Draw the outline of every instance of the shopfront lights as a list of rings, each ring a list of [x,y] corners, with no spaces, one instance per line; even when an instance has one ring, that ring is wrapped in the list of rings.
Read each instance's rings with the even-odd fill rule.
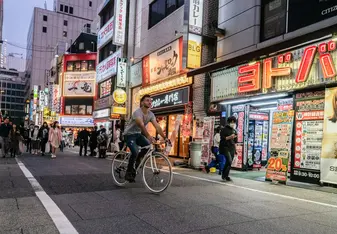
[[[258,111],[270,111],[277,110],[277,107],[269,107],[265,108],[259,108]]]
[[[278,103],[277,101],[272,101],[270,102],[259,102],[250,104],[250,105],[255,107],[260,106],[274,105]]]
[[[250,101],[248,100],[250,99],[245,98],[245,99],[232,100],[226,101],[221,102],[220,104],[224,105],[239,104],[243,104]]]
[[[276,94],[266,95],[261,96],[257,96],[249,98],[249,101],[256,101],[263,100],[272,99],[286,97],[288,96],[288,93],[280,93]]]

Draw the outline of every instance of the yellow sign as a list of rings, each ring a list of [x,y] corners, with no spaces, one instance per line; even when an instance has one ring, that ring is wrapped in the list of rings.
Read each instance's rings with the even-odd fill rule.
[[[116,89],[113,93],[113,98],[115,102],[119,104],[123,104],[125,103],[127,99],[127,95],[125,91],[122,89]]]
[[[190,68],[199,68],[201,65],[201,53],[202,49],[201,36],[193,34],[189,34],[188,45],[187,63],[187,67]]]
[[[114,107],[113,105],[111,112],[113,114],[121,114],[125,115],[126,113],[126,108],[124,107]]]

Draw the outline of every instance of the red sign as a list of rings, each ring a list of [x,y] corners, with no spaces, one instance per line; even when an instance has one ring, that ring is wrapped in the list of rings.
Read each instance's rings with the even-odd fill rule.
[[[263,69],[259,68],[261,67],[260,62],[252,64],[240,66],[238,72],[239,75],[238,80],[238,93],[244,93],[249,92],[256,91],[260,90],[261,78],[262,76],[262,88],[267,89],[272,88],[272,79],[277,78],[290,76],[292,71],[291,65],[274,68],[272,66],[272,58],[268,58],[263,61]],[[329,42],[316,45],[309,46],[305,48],[295,79],[296,83],[306,82],[308,78],[315,57],[318,49],[319,57],[319,62],[322,68],[323,77],[326,79],[331,78],[336,76],[336,72],[334,64],[332,58],[332,56],[329,52],[336,50],[336,42],[330,40]],[[292,62],[292,53],[288,52],[287,54],[277,56],[277,60],[279,64],[290,63]],[[262,75],[260,74],[262,69]]]
[[[243,133],[244,125],[244,112],[239,112],[238,119],[238,124],[237,128],[238,140],[239,143],[242,143],[244,139]]]

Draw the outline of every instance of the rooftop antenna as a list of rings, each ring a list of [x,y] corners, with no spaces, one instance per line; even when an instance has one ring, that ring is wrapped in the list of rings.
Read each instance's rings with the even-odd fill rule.
[[[47,10],[47,1],[45,1],[44,6],[45,10]]]

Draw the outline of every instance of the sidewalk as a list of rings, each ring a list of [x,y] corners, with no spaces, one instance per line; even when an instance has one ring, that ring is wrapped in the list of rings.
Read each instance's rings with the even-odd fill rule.
[[[0,158],[0,233],[3,234],[7,233],[14,234],[27,234],[36,233],[53,234],[59,233],[56,228],[52,220],[45,209],[42,204],[36,196],[34,191],[31,185],[25,176],[24,176],[15,159],[9,158]]]

